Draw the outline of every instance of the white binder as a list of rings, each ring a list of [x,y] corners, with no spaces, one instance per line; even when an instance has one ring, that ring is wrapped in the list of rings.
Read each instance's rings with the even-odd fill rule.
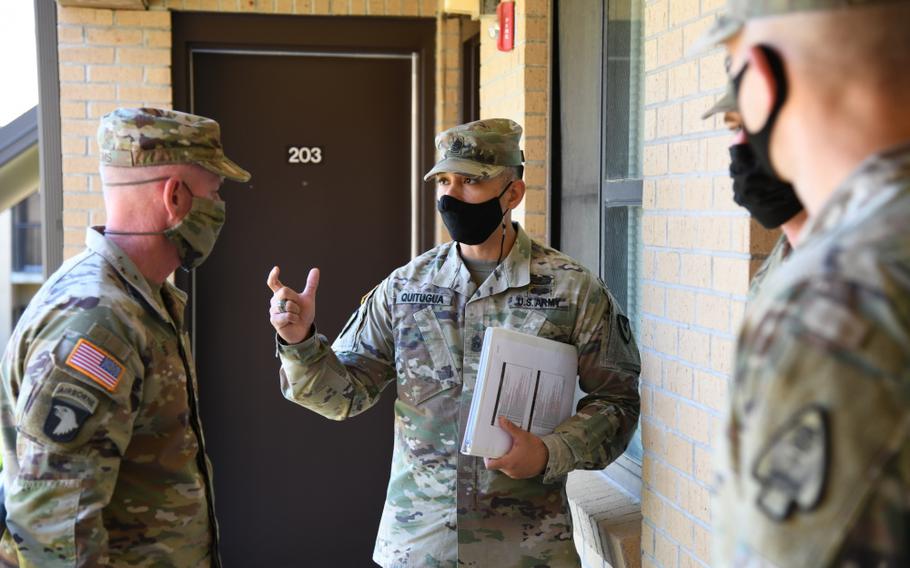
[[[502,457],[511,447],[511,436],[498,425],[498,416],[504,416],[523,429],[539,436],[551,433],[556,427],[572,415],[577,379],[577,350],[574,346],[502,328],[486,328],[480,359],[480,364],[461,450],[462,454],[492,458]]]

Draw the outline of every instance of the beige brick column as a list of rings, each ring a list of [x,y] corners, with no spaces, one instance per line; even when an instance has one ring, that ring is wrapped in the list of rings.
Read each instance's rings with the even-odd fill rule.
[[[170,13],[166,11],[120,11],[78,8],[58,8],[58,40],[59,44],[64,210],[64,257],[68,258],[82,249],[85,226],[105,223],[95,136],[99,117],[119,106],[171,106],[170,65]]]
[[[711,515],[708,489],[713,477],[712,449],[723,435],[721,424],[732,367],[736,332],[741,322],[752,268],[769,248],[769,237],[733,201],[729,175],[728,135],[720,117],[703,122],[701,115],[721,95],[726,83],[723,50],[717,49],[699,57],[686,55],[689,46],[714,20],[723,0],[648,0],[645,5],[645,96],[644,217],[643,221],[644,259],[642,347],[642,426],[644,450],[642,503],[644,519],[642,550],[644,566],[699,566],[710,563]]]
[[[524,126],[523,147],[526,159],[525,179],[528,189],[523,205],[513,214],[513,218],[522,223],[532,237],[545,242],[549,240],[549,198],[548,175],[549,153],[549,104],[550,0],[518,0],[516,4],[515,25],[515,48],[509,52],[498,52],[495,39],[491,38],[488,31],[496,22],[496,16],[490,15],[481,17],[481,114],[483,118],[500,117],[510,118]]]

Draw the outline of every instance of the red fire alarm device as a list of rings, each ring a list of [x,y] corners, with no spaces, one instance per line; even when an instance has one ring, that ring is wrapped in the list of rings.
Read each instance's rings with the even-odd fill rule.
[[[497,14],[499,23],[500,31],[497,42],[499,51],[511,51],[514,47],[514,34],[515,26],[514,22],[515,10],[515,1],[502,1],[497,8]]]

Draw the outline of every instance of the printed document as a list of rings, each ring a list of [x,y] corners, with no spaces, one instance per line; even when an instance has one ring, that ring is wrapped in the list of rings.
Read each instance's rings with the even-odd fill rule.
[[[572,415],[577,378],[577,351],[574,346],[502,328],[488,328],[485,333],[477,379],[461,451],[465,454],[492,458],[501,457],[511,448],[511,437],[498,424],[498,417],[503,416],[521,428],[539,436],[551,433],[561,423]]]

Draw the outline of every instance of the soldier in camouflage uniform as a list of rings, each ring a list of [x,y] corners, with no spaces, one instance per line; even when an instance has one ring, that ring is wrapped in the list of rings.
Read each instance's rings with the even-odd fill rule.
[[[43,285],[16,326],[0,366],[0,394],[7,531],[0,544],[0,560],[7,566],[207,566],[219,564],[211,479],[198,412],[195,370],[183,321],[186,295],[165,279],[177,266],[195,267],[209,254],[224,219],[224,205],[217,193],[224,177],[246,182],[250,175],[227,159],[221,151],[219,125],[210,119],[167,110],[121,108],[102,118],[98,134],[109,227],[89,228],[85,251],[64,263]]]
[[[567,256],[531,239],[509,214],[525,195],[521,175],[520,126],[507,119],[491,119],[463,125],[440,134],[436,143],[443,157],[425,178],[436,178],[440,211],[455,241],[430,250],[397,270],[370,292],[332,345],[312,327],[318,273],[312,271],[302,295],[282,286],[274,269],[268,281],[274,293],[270,318],[279,335],[281,389],[288,399],[329,418],[341,421],[369,409],[387,387],[395,387],[395,446],[389,486],[373,559],[384,567],[578,567],[564,490],[566,474],[572,470],[603,468],[622,453],[634,431],[639,413],[638,377],[641,363],[629,322],[598,278]],[[586,393],[575,414],[551,434],[539,438],[505,421],[499,424],[514,437],[512,450],[502,458],[488,461],[459,453],[477,373],[484,331],[489,326],[505,327],[578,346],[580,387]]]
[[[807,219],[807,215],[791,184],[779,179],[773,172],[766,171],[758,161],[745,137],[731,81],[726,92],[701,118],[708,119],[719,113],[724,113],[724,122],[734,134],[733,144],[730,148],[731,160],[730,173],[733,180],[734,201],[748,210],[752,217],[768,229],[780,228],[782,232],[772,250],[752,279],[748,295],[749,301],[753,300],[765,279],[771,274],[788,258]]]
[[[910,65],[910,3],[891,0],[729,0],[727,10],[706,41],[727,41],[747,137],[762,161],[782,178],[791,181],[810,214],[796,250],[765,282],[746,315],[738,342],[726,437],[720,452],[720,493],[714,509],[716,559],[719,566],[910,566],[910,207],[910,83],[904,70]]]

